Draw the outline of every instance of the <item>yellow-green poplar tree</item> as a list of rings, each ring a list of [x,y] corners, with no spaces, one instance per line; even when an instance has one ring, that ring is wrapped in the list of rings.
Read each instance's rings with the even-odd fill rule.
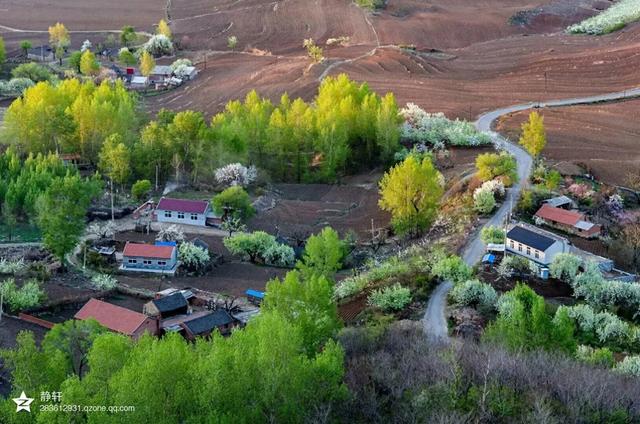
[[[148,77],[153,71],[156,65],[153,57],[148,51],[144,51],[140,59],[140,71],[143,76]]]
[[[529,116],[529,120],[522,125],[522,134],[518,143],[523,146],[533,158],[538,157],[546,145],[546,135],[543,117],[535,111],[532,111]]]

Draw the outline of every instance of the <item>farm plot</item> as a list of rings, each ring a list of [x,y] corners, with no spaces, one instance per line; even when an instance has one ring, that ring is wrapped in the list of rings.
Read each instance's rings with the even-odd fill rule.
[[[372,223],[377,228],[386,227],[390,219],[389,215],[378,208],[378,192],[375,184],[365,184],[361,186],[350,185],[298,184],[279,184],[274,187],[280,194],[275,207],[259,214],[248,225],[253,230],[263,230],[273,234],[302,239],[321,230],[324,226],[330,226],[343,235],[350,230],[354,231],[360,239],[372,236],[370,232]]]
[[[543,154],[548,159],[555,161],[569,161],[583,166],[603,182],[624,186],[627,174],[640,168],[640,100],[631,100],[621,103],[546,109],[541,111],[545,120],[548,142]],[[513,139],[518,139],[520,126],[527,116],[527,111],[504,117],[496,128]]]

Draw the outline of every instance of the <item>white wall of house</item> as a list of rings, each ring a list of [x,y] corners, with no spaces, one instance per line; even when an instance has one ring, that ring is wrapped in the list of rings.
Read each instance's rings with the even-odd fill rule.
[[[556,255],[567,251],[563,243],[559,241],[556,241],[544,251],[541,251],[525,245],[515,240],[507,238],[506,243],[506,250],[511,253],[524,257],[538,263],[545,265],[551,264]]]
[[[153,270],[172,270],[176,267],[177,261],[177,250],[175,248],[171,259],[167,259],[149,258],[145,257],[123,256],[122,267],[124,269],[129,269],[142,270],[146,269]]]
[[[187,225],[202,226],[206,226],[206,217],[209,212],[209,208],[208,206],[204,213],[200,214],[196,213],[194,214],[186,212],[166,211],[167,210],[156,209],[155,213],[157,222],[171,223],[175,223]]]

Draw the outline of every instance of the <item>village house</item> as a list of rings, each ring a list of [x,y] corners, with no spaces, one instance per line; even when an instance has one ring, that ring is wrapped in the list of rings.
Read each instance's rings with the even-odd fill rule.
[[[186,314],[190,312],[188,303],[186,298],[179,290],[169,295],[152,300],[144,305],[143,309],[143,313],[148,316],[164,319],[177,315]]]
[[[520,224],[514,226],[507,232],[505,244],[506,252],[514,254],[525,258],[532,262],[538,268],[539,274],[542,278],[547,278],[549,270],[548,268],[557,254],[570,252],[570,245],[568,240],[539,229]]]
[[[577,204],[570,198],[564,195],[543,200],[543,203],[554,207],[566,209],[570,209],[577,208]]]
[[[156,65],[149,76],[149,81],[152,83],[163,83],[170,79],[173,73],[171,66],[161,65]]]
[[[152,335],[157,335],[159,331],[159,325],[157,320],[140,313],[115,305],[92,298],[75,314],[74,318],[80,320],[94,319],[111,331],[137,339],[146,332]]]
[[[130,87],[132,89],[146,89],[149,85],[149,78],[144,76],[131,76]]]
[[[181,323],[185,337],[189,340],[193,340],[197,337],[209,337],[216,329],[223,335],[229,335],[235,324],[235,320],[228,312],[220,309],[195,318],[187,320]]]
[[[177,249],[174,242],[158,242],[154,245],[138,243],[127,242],[123,251],[123,257],[120,270],[174,274],[177,267]]]
[[[160,200],[154,212],[154,218],[157,222],[182,224],[199,226],[214,225],[219,224],[220,220],[213,212],[208,201],[200,200],[193,200],[166,198],[162,197]]]
[[[599,236],[601,231],[601,227],[592,223],[587,221],[585,215],[579,212],[552,206],[549,204],[543,204],[541,208],[534,215],[537,225],[546,225],[573,234],[586,238],[594,238]]]

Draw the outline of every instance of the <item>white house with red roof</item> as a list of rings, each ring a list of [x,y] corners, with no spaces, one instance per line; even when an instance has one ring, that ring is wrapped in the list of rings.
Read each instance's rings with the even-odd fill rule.
[[[207,218],[211,219],[215,218],[215,214],[212,212],[209,201],[199,200],[194,200],[167,198],[163,197],[160,200],[154,212],[154,219],[159,222],[182,224],[200,226],[207,226]]]
[[[171,274],[175,273],[177,266],[177,248],[175,242],[157,242],[154,245],[148,244],[127,242],[124,248],[122,256],[123,256],[121,270]]]

